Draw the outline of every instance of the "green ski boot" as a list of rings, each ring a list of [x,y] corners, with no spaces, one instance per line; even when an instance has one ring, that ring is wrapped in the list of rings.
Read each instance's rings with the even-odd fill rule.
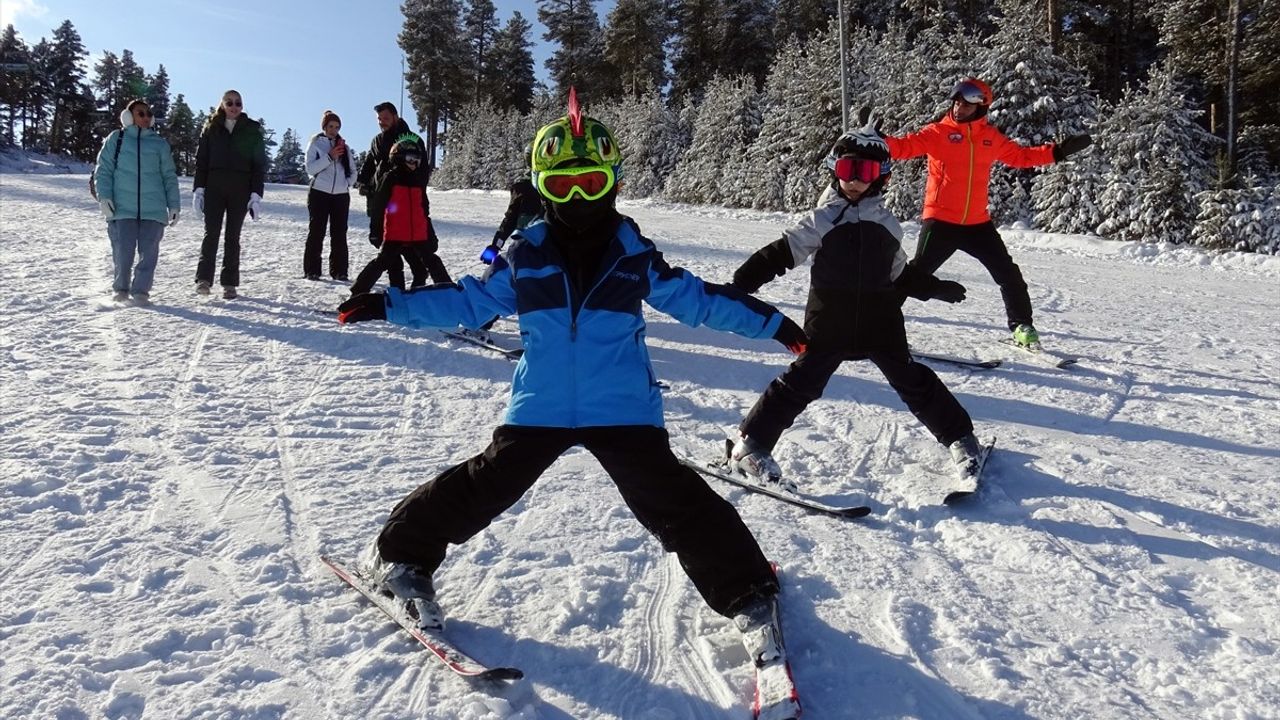
[[[1038,333],[1034,327],[1030,324],[1021,324],[1013,329],[1012,334],[1014,342],[1023,347],[1031,348],[1039,346],[1040,342]]]

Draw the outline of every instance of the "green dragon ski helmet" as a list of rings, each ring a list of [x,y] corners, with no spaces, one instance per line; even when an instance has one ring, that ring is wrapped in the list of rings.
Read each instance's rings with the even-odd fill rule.
[[[613,133],[601,122],[582,114],[576,95],[576,89],[571,87],[569,95],[568,114],[542,127],[536,134],[531,150],[530,165],[533,183],[537,186],[539,173],[557,168],[572,160],[583,160],[592,165],[611,167],[617,180],[621,179],[622,154]]]

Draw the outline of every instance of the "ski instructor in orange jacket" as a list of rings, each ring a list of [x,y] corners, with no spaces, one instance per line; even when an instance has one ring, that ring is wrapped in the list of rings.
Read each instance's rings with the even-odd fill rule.
[[[1032,309],[1027,287],[1020,270],[1013,261],[988,212],[988,190],[991,166],[997,161],[1014,168],[1028,168],[1058,162],[1092,143],[1088,135],[1069,136],[1062,142],[1029,147],[1010,140],[986,119],[993,96],[989,85],[974,77],[957,82],[951,93],[952,106],[943,118],[903,137],[884,136],[894,161],[928,155],[928,176],[920,236],[912,263],[925,275],[933,275],[958,249],[972,256],[984,266],[1001,289],[1009,327],[1017,343],[1028,347],[1040,344],[1033,324]]]

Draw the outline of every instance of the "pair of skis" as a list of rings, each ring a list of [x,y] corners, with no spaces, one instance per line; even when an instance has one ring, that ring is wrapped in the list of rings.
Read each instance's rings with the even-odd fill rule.
[[[322,556],[321,560],[335,575],[362,595],[405,630],[447,668],[462,677],[498,684],[517,681],[524,677],[523,671],[514,667],[491,667],[469,656],[442,632],[422,630],[394,599],[386,595],[362,572],[348,567],[333,558]],[[790,664],[783,651],[782,656],[765,659],[752,658],[756,676],[756,689],[753,706],[753,716],[759,720],[798,720],[800,713],[799,697],[793,681]],[[777,600],[776,597],[770,599],[770,630],[774,635],[779,646],[783,648]],[[775,574],[779,571],[774,564]]]

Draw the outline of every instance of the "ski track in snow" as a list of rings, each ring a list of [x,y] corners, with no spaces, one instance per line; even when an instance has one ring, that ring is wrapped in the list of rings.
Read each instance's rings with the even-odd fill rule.
[[[201,225],[190,211],[164,238],[151,309],[111,305],[109,241],[81,175],[0,176],[0,289],[7,312],[1,329],[0,642],[0,718],[349,718],[718,720],[748,716],[752,674],[731,624],[706,608],[674,559],[634,520],[590,454],[570,450],[525,497],[470,542],[454,548],[436,578],[454,637],[479,660],[524,668],[527,679],[502,688],[461,680],[427,659],[413,640],[328,574],[318,555],[358,560],[392,506],[416,485],[481,450],[503,416],[513,364],[439,335],[373,323],[343,328],[314,309],[334,307],[345,287],[300,279],[306,187],[269,187],[261,221],[245,225],[241,299],[197,298],[192,289]],[[917,349],[1006,361],[995,371],[931,364],[974,417],[979,434],[999,437],[982,492],[961,507],[939,505],[949,459],[869,363],[846,363],[776,448],[776,458],[806,492],[829,502],[869,502],[876,513],[854,523],[815,515],[718,483],[782,569],[784,627],[807,718],[1280,719],[1279,499],[1280,259],[1152,248],[1009,229],[1002,231],[1026,277],[1045,343],[1082,361],[1067,372],[1037,364],[998,343],[1004,323],[998,291],[975,261],[958,255],[938,274],[970,289],[963,304],[907,302],[908,333]],[[789,358],[776,344],[686,327],[651,311],[648,337],[676,452],[708,460]],[[672,264],[721,282],[753,251],[779,236],[788,215],[642,202],[622,204]],[[475,260],[504,211],[507,194],[456,190],[431,195],[445,263],[455,277],[483,270]],[[759,296],[801,319],[809,272],[802,267],[764,287]],[[352,213],[352,273],[371,257],[359,208]],[[508,346],[518,342],[513,323],[497,325]]]

